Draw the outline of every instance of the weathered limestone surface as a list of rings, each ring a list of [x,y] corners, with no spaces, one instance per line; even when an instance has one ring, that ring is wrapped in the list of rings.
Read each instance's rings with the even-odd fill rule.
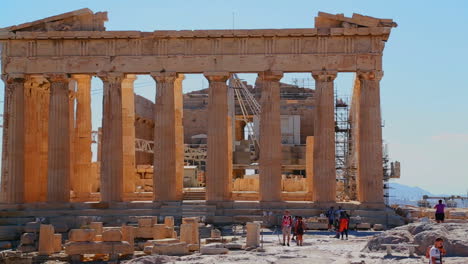
[[[123,189],[124,193],[131,193],[135,192],[135,170],[136,168],[135,161],[135,111],[134,90],[133,85],[136,79],[136,75],[127,75],[122,84],[122,118],[123,128],[122,132],[123,136],[123,173],[124,185]]]
[[[129,255],[133,254],[134,250],[127,241],[122,242],[69,242],[65,244],[65,253],[69,255],[95,254],[118,254]]]
[[[379,71],[374,71],[370,72],[358,72],[357,76],[359,80],[359,87],[355,87],[359,96],[358,139],[357,144],[358,162],[357,177],[358,201],[365,203],[383,203],[383,198],[382,141],[381,116],[380,99],[380,81],[383,76],[383,72]]]
[[[96,233],[96,235],[102,235],[103,229],[103,223],[101,222],[91,222],[89,227],[90,229],[94,229]]]
[[[314,140],[315,140],[313,136],[308,136],[306,139],[306,180],[308,196],[309,199],[312,199],[313,186],[314,180],[313,182],[314,174]]]
[[[281,144],[280,109],[278,103],[280,99],[279,88],[279,82],[283,75],[282,72],[263,72],[258,75],[259,81],[263,82],[262,87],[261,105],[260,138],[260,160],[259,165],[260,189],[259,191],[260,201],[268,202],[281,200],[281,159],[282,161]]]
[[[62,250],[62,234],[54,234],[54,253],[59,252]]]
[[[70,147],[69,134],[70,130],[69,125],[69,88],[68,84],[69,80],[65,73],[56,73],[47,75],[50,84],[49,124],[48,157],[48,170],[47,193],[47,202],[69,202],[70,198]]]
[[[174,217],[172,216],[165,216],[164,221],[164,225],[165,223],[166,227],[174,227]]]
[[[183,75],[172,72],[166,72],[162,73],[152,73],[152,77],[155,79],[156,83],[155,115],[154,146],[155,151],[154,156],[154,167],[155,173],[153,179],[153,196],[154,201],[177,201],[182,199],[184,155],[183,132],[182,118],[183,114],[182,89],[182,85]]]
[[[25,124],[25,162],[24,167],[25,177],[24,182],[25,194],[24,198],[26,203],[33,202],[46,202],[47,180],[48,132],[48,126],[49,112],[43,109],[49,109],[50,91],[50,85],[44,77],[38,75],[36,76],[30,76],[25,84]]]
[[[312,201],[317,202],[334,202],[336,197],[336,182],[335,159],[335,132],[334,109],[334,89],[333,82],[336,77],[337,73],[328,71],[313,72],[316,85],[316,113],[314,139],[314,158],[312,192]]]
[[[153,227],[153,238],[154,240],[158,239],[162,239],[167,238],[166,225],[164,224],[155,224]]]
[[[113,242],[123,241],[122,240],[122,233],[120,230],[112,229],[111,230],[107,230],[103,231],[102,236],[102,241]]]
[[[260,223],[250,222],[246,224],[247,233],[246,240],[246,246],[249,247],[258,247],[260,244]]]
[[[38,251],[39,255],[49,255],[55,252],[55,246],[54,227],[51,225],[42,225],[40,226],[39,239],[39,244]],[[67,103],[66,106],[68,106]]]
[[[158,244],[154,244],[152,250],[151,254],[168,255],[185,255],[189,254],[189,250],[186,242],[180,242],[178,243],[173,243],[167,244],[169,243]]]
[[[195,238],[193,234],[194,233],[192,224],[181,224],[180,227],[180,241],[185,242],[189,244],[198,244],[198,239],[195,239]]]
[[[91,191],[91,163],[92,159],[91,144],[92,119],[91,118],[91,76],[83,74],[76,74],[71,77],[75,80],[77,86],[76,97],[76,118],[74,134],[74,150],[77,155],[75,155],[74,170],[74,176],[71,181],[71,187],[78,199],[87,197]]]
[[[102,152],[101,175],[101,201],[112,202],[122,201],[123,195],[123,146],[122,133],[123,129],[122,118],[122,82],[125,76],[120,73],[110,73],[100,76],[104,84],[103,104],[102,135]]]
[[[68,236],[70,241],[81,242],[95,241],[96,232],[94,229],[73,229],[69,231],[69,235]]]
[[[68,91],[69,105],[68,103],[69,111],[68,110],[69,118],[68,117],[69,124],[68,126],[69,130],[69,157],[70,161],[69,166],[69,185],[71,189],[70,198],[73,199],[76,195],[72,187],[76,178],[75,176],[76,158],[75,159],[76,153],[74,149],[75,147],[74,141],[75,143],[75,113],[76,91],[76,83],[74,79],[69,79],[68,86]]]
[[[207,160],[206,183],[206,198],[208,202],[213,201],[226,201],[231,199],[232,181],[232,119],[229,114],[228,103],[228,87],[226,83],[231,74],[227,73],[218,73],[205,73],[205,77],[209,80],[210,86],[209,90],[208,119],[208,141]]]
[[[130,244],[132,248],[134,248],[135,232],[135,227],[131,226],[122,226],[122,241],[126,241]]]
[[[2,165],[1,196],[1,201],[5,203],[20,203],[24,202],[24,149],[25,145],[24,128],[24,84],[25,80],[23,75],[1,75],[5,83],[5,101],[4,106],[3,139]]]

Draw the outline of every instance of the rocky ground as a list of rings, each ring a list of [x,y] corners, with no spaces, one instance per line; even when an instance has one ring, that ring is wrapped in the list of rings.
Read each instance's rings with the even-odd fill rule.
[[[240,264],[246,264],[251,263],[260,264],[279,263],[277,264],[298,263],[329,264],[361,264],[399,263],[404,264],[427,263],[427,259],[424,256],[408,257],[408,250],[400,250],[391,256],[386,256],[385,250],[372,250],[367,249],[368,243],[377,236],[385,236],[385,233],[367,232],[352,232],[348,240],[340,240],[333,238],[333,234],[329,232],[309,232],[305,237],[304,246],[298,248],[293,241],[290,247],[280,245],[278,242],[278,236],[270,234],[264,236],[264,243],[263,247],[264,251],[260,250],[244,251],[245,250],[231,251],[225,255],[213,255],[215,256],[195,254],[181,257],[153,256],[146,256],[128,261],[126,264],[174,263],[186,264],[190,263],[209,264],[233,263]],[[468,257],[446,257],[447,263],[462,264],[468,264]]]
[[[350,231],[349,240],[334,239],[334,232],[307,232],[303,247],[296,246],[295,242],[291,242],[291,246],[282,246],[279,242],[279,236],[270,230],[264,230],[263,244],[261,248],[250,250],[230,250],[228,254],[218,255],[202,255],[198,253],[186,256],[169,256],[147,255],[137,250],[133,259],[120,262],[127,264],[153,264],[164,263],[193,264],[221,264],[225,263],[246,264],[265,264],[270,263],[287,264],[291,263],[334,264],[378,264],[393,263],[404,264],[427,263],[428,261],[424,256],[425,249],[433,242],[436,237],[443,237],[448,255],[443,263],[452,264],[468,264],[468,223],[448,223],[444,224],[424,223],[416,223],[403,226],[383,232],[357,231]],[[393,251],[392,256],[387,256],[385,249],[382,244],[394,244],[403,243],[418,244],[415,256],[409,257],[407,248],[397,248]],[[50,264],[66,263],[67,256],[62,253],[63,257],[56,257],[54,261],[44,262]],[[240,238],[236,243],[245,245],[245,238]],[[87,262],[91,264],[109,263],[104,261]],[[30,262],[18,262],[14,261],[8,263],[32,263]],[[43,263],[37,259],[35,263]]]

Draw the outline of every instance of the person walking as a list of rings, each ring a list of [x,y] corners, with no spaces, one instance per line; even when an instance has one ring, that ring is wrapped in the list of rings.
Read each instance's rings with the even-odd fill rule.
[[[299,246],[303,246],[303,236],[307,227],[301,216],[299,216],[296,222],[295,227],[295,231],[297,238],[296,238],[298,247]]]
[[[335,215],[335,211],[333,206],[331,206],[326,213],[327,214],[325,214],[328,219],[328,230],[331,231],[332,229],[332,227],[334,223]]]
[[[341,233],[341,237],[342,241],[344,239],[344,235],[346,235],[346,240],[348,240],[349,219],[349,218],[346,212],[342,210],[339,222],[339,232]]]
[[[435,214],[435,218],[437,223],[443,223],[445,218],[445,209],[446,205],[442,203],[442,200],[439,200],[438,203],[434,207],[436,210]]]
[[[292,236],[291,240],[294,241],[295,241],[296,237],[297,236],[295,227],[299,216],[295,216],[293,217],[292,226]]]
[[[286,209],[285,213],[282,218],[282,227],[283,241],[283,245],[284,247],[287,243],[287,246],[290,246],[290,242],[292,223],[292,218],[289,211],[287,210]]]
[[[343,211],[341,206],[340,205],[336,211],[335,210],[334,223],[336,233],[335,237],[339,239],[340,237],[340,232],[339,228],[341,215]]]

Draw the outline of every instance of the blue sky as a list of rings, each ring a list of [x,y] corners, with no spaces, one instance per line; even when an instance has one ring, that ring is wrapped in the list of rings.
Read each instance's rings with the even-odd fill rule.
[[[350,0],[334,1],[273,1],[243,1],[206,0],[188,1],[126,1],[122,0],[66,1],[45,0],[39,1],[1,0],[0,28],[31,21],[81,8],[87,7],[95,11],[108,11],[109,20],[106,24],[107,30],[131,30],[152,31],[156,30],[256,28],[305,28],[314,26],[314,18],[318,12],[343,13],[350,17],[353,12],[380,18],[392,18],[400,25],[393,30],[384,52],[384,77],[381,83],[382,111],[385,123],[384,138],[388,145],[391,157],[402,162],[402,178],[399,183],[422,187],[434,193],[468,193],[468,79],[468,1],[461,0],[441,1],[405,1],[401,0],[385,1],[354,1]],[[93,123],[95,127],[100,123],[102,83],[96,79],[93,83]],[[136,92],[150,99],[154,99],[154,84],[150,78],[140,77],[135,84]],[[196,90],[208,84],[200,75],[189,75],[184,82],[184,91]],[[340,93],[349,95],[353,78],[352,74],[340,74],[336,82]],[[283,80],[310,77],[303,74],[287,74]],[[254,75],[242,75],[248,80],[254,80]],[[0,86],[0,95],[3,99],[3,82]]]

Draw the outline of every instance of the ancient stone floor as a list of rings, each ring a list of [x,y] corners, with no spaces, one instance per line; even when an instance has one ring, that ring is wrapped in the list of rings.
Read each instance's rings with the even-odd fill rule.
[[[293,241],[290,247],[280,245],[278,242],[278,236],[269,234],[264,236],[264,248],[265,252],[257,251],[231,251],[226,255],[204,255],[196,254],[180,257],[156,256],[147,256],[127,261],[126,264],[168,263],[193,264],[216,264],[225,263],[248,264],[252,263],[259,264],[277,264],[298,263],[329,264],[380,264],[393,263],[404,264],[427,263],[425,257],[418,257],[408,258],[407,252],[394,253],[392,257],[386,257],[385,251],[373,252],[361,252],[370,237],[377,232],[361,232],[350,235],[349,240],[339,240],[332,237],[332,233],[326,232],[315,232],[305,236],[304,246],[298,248]],[[468,258],[454,257],[446,258],[447,263],[462,264],[468,263]]]
[[[264,236],[264,246],[265,252],[253,251],[231,251],[226,255],[203,255],[197,254],[181,257],[175,257],[147,256],[126,262],[126,264],[168,263],[187,264],[219,264],[224,263],[249,264],[253,263],[258,264],[287,264],[292,263],[335,264],[381,264],[393,263],[404,264],[427,263],[425,257],[418,257],[408,258],[407,252],[394,253],[392,257],[385,257],[385,251],[367,253],[361,251],[367,243],[368,238],[372,236],[376,232],[361,232],[357,235],[351,235],[348,240],[338,240],[332,237],[331,233],[323,232],[321,233],[314,233],[305,237],[304,246],[298,248],[293,241],[290,247],[278,245],[278,235],[268,235]],[[468,263],[468,258],[446,258],[447,263],[464,264]]]

